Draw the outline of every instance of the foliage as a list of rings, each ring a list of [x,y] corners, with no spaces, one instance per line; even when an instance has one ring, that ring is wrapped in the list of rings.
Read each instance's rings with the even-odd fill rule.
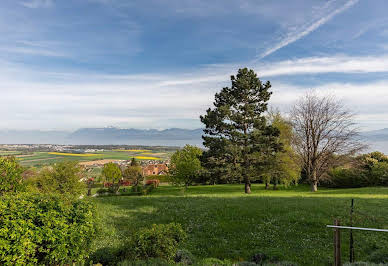
[[[0,202],[0,264],[5,265],[34,265],[39,264],[53,265],[68,264],[72,262],[81,261],[87,257],[90,247],[96,231],[96,224],[94,214],[94,208],[91,202],[72,199],[64,199],[60,196],[45,194],[32,194],[20,193],[16,195],[4,196]]]
[[[139,185],[141,181],[143,181],[144,178],[142,172],[142,167],[138,165],[136,164],[138,163],[132,163],[135,161],[132,161],[131,164],[126,167],[122,174],[123,178],[132,182],[133,185],[135,186]]]
[[[172,155],[171,159],[169,172],[170,176],[170,182],[176,185],[183,185],[186,187],[192,184],[199,173],[201,169],[200,157],[202,154],[202,150],[196,146],[187,145],[182,149],[177,151]]]
[[[78,165],[78,162],[74,161],[64,161],[55,164],[49,167],[43,168],[39,173],[36,178],[32,178],[30,183],[33,187],[37,188],[39,192],[48,193],[70,194],[76,196],[78,196],[84,193],[86,187],[85,183],[80,181],[84,176],[84,172],[82,168]]]
[[[363,187],[368,185],[368,181],[364,171],[354,168],[337,167],[332,169],[328,172],[329,178],[329,182],[328,186],[332,187],[343,188],[352,188]]]
[[[277,153],[273,153],[269,154],[265,164],[260,168],[258,169],[261,174],[263,178],[264,183],[268,184],[273,183],[275,190],[279,182],[283,184],[288,185],[292,183],[297,183],[300,176],[300,167],[298,163],[298,158],[291,145],[293,137],[292,125],[281,116],[279,112],[270,112],[269,116],[269,120],[272,126],[278,129],[280,133],[278,140],[283,149]]]
[[[23,176],[22,178],[23,169],[17,161],[15,157],[14,156],[10,156],[8,157],[0,157],[0,196],[5,193],[10,192],[17,192],[23,189],[24,185],[23,184]]]
[[[382,153],[378,152],[374,152],[362,155],[361,155],[354,159],[352,163],[344,166],[332,168],[329,172],[329,179],[328,186],[332,187],[347,188],[357,187],[376,186],[384,186],[388,185],[388,157]]]
[[[104,165],[102,170],[102,174],[105,179],[106,180],[112,182],[114,191],[117,192],[119,189],[120,185],[120,181],[122,177],[122,173],[118,165],[114,163],[111,162]]]
[[[203,157],[204,165],[215,175],[222,176],[239,181],[243,181],[245,185],[245,192],[250,194],[251,181],[258,178],[256,169],[262,165],[267,158],[267,154],[279,151],[281,147],[278,142],[279,130],[267,124],[264,114],[267,109],[268,102],[272,93],[269,90],[271,86],[269,81],[264,84],[260,81],[254,71],[246,68],[238,70],[237,76],[231,76],[231,80],[232,86],[223,88],[220,92],[215,95],[214,109],[208,109],[206,115],[200,117],[205,126],[203,139],[204,141],[204,146],[208,148]]]
[[[169,224],[153,224],[151,228],[146,228],[139,231],[135,234],[130,242],[126,248],[127,252],[126,257],[136,260],[142,259],[157,258],[163,259],[172,262],[177,251],[180,243],[187,238],[186,232],[182,229],[181,224],[171,223]]]

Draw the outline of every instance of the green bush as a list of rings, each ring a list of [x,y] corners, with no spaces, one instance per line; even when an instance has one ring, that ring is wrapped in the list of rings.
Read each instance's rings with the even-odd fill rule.
[[[182,229],[181,224],[171,223],[169,224],[164,224],[154,225],[150,228],[143,229],[137,232],[133,237],[126,248],[124,249],[128,252],[125,254],[125,258],[135,260],[142,260],[152,258],[157,258],[172,262],[177,252],[179,244],[186,238],[186,232]]]
[[[30,190],[36,189],[40,192],[45,193],[52,193],[67,194],[75,196],[79,196],[85,193],[86,187],[85,183],[79,181],[84,177],[85,173],[83,169],[79,165],[77,161],[62,161],[64,162],[59,162],[49,167],[43,168],[36,177],[30,180]]]
[[[337,167],[329,171],[329,178],[330,182],[329,182],[328,186],[332,187],[341,188],[354,188],[367,186],[370,184],[366,175],[365,171],[353,168],[347,168]]]
[[[65,199],[61,196],[45,194],[32,194],[20,193],[17,195],[12,195],[2,197],[0,203],[0,265],[33,265],[40,264],[53,265],[66,264],[84,260],[87,256],[93,239],[96,232],[96,222],[93,205],[89,202],[69,198]]]

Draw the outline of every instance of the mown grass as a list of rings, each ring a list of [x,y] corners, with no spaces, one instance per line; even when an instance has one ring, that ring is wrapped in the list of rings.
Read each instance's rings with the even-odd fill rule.
[[[182,224],[189,236],[183,248],[187,249],[200,258],[212,257],[237,261],[248,260],[252,254],[260,252],[284,260],[297,262],[301,265],[329,265],[332,260],[333,230],[326,228],[326,224],[333,224],[333,219],[340,219],[342,224],[349,224],[350,200],[355,199],[354,225],[362,227],[388,228],[388,188],[334,189],[322,189],[316,193],[309,192],[309,187],[302,185],[290,188],[281,188],[277,191],[267,190],[261,185],[253,185],[251,195],[244,195],[242,185],[192,186],[185,192],[178,188],[167,186],[160,187],[152,195],[140,197],[115,197],[95,198],[103,224],[103,236],[96,239],[95,249],[122,245],[129,236],[141,228],[155,224],[175,222]],[[354,232],[357,261],[365,261],[374,249],[388,247],[388,233],[366,232]],[[343,261],[347,260],[349,232],[343,230],[342,237]]]

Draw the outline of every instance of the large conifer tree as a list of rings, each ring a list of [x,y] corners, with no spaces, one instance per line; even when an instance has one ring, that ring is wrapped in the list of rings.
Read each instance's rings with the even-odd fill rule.
[[[225,178],[244,182],[245,186],[245,193],[251,193],[251,181],[258,178],[257,171],[258,167],[263,165],[269,154],[273,154],[282,148],[277,139],[279,135],[279,130],[267,124],[264,114],[267,109],[268,102],[272,93],[269,90],[271,86],[269,81],[264,84],[260,81],[254,71],[245,68],[239,70],[236,76],[231,76],[231,87],[225,87],[220,92],[215,94],[214,109],[208,108],[206,115],[200,117],[205,126],[203,138],[204,142],[203,145],[209,149],[203,153],[203,160],[204,166],[208,168],[212,175],[217,175]]]

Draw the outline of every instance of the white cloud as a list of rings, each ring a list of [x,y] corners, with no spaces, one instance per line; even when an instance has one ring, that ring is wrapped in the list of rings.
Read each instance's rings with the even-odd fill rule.
[[[20,2],[22,3],[20,4],[28,8],[47,8],[52,6],[53,5],[53,1],[51,0],[32,0],[28,1]]]
[[[365,73],[388,72],[388,54],[383,54],[379,56],[352,57],[348,56],[340,55],[328,57],[312,57],[289,60],[256,65],[256,69],[260,76],[275,76],[286,75],[307,74],[330,73]]]
[[[330,20],[335,16],[341,13],[356,4],[360,0],[352,0],[346,1],[344,5],[334,10],[329,13],[326,12],[330,10],[331,4],[337,2],[333,0],[325,3],[320,12],[315,12],[317,13],[312,20],[302,25],[292,26],[284,37],[282,37],[280,41],[266,50],[260,54],[259,59],[267,56],[288,45],[300,39],[314,31],[326,23]]]

